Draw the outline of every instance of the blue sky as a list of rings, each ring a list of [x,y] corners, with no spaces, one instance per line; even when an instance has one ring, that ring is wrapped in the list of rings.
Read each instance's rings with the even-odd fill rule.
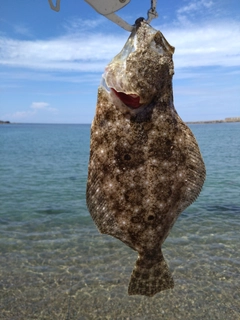
[[[47,0],[36,1],[28,0],[14,1],[0,0],[0,119],[15,122],[40,123],[91,123],[95,110],[98,86],[105,66],[122,48],[130,34],[99,14],[83,0],[61,0],[61,8],[59,13],[51,10]],[[157,9],[159,17],[151,22],[154,28],[161,30],[171,45],[175,46],[174,62],[175,66],[174,85],[174,105],[183,121],[221,119],[228,117],[240,116],[240,0],[158,0]],[[147,17],[147,11],[150,7],[150,0],[131,0],[129,5],[116,13],[132,25],[139,16]]]

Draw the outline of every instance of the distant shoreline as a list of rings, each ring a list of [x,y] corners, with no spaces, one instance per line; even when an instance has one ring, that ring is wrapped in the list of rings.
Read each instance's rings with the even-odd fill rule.
[[[233,118],[226,118],[223,120],[215,120],[199,121],[187,121],[184,123],[189,124],[204,124],[221,123],[227,123],[240,122],[240,117],[235,117]]]
[[[185,121],[186,124],[206,124],[223,123],[229,123],[240,122],[240,117],[236,117],[232,118],[226,118],[223,120],[214,120],[196,121]],[[0,120],[0,124],[16,124],[15,122],[13,123],[9,122],[11,121],[6,121]],[[48,123],[27,123],[30,124],[50,124]],[[61,124],[61,123],[54,123],[57,124]],[[17,123],[20,124],[24,124],[22,123]],[[90,123],[89,124],[90,126]]]

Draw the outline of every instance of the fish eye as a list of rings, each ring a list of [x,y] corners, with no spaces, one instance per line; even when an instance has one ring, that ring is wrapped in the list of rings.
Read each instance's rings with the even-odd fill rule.
[[[148,218],[149,221],[154,220],[154,216],[153,215],[149,215]]]
[[[124,156],[124,160],[131,160],[131,156],[129,154],[125,154]]]

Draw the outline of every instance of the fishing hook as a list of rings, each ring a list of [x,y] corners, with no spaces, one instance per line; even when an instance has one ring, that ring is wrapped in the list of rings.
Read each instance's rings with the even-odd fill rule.
[[[60,1],[62,0],[56,0],[56,4],[54,7],[52,0],[48,0],[50,6],[52,10],[59,12],[60,10]]]
[[[151,7],[148,11],[148,16],[147,23],[149,23],[153,20],[151,19],[154,19],[158,17],[158,14],[156,10],[157,0],[151,0]]]

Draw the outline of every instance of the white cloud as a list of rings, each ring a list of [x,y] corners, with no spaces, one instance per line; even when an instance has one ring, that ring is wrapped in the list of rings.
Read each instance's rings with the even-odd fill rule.
[[[59,109],[50,107],[45,110],[47,110],[53,113],[57,113],[59,111],[57,110]]]
[[[210,0],[190,0],[187,4],[179,8],[176,12],[177,21],[175,21],[175,24],[182,26],[189,27],[189,28],[196,25],[196,21],[199,25],[203,21],[211,21],[212,24],[214,24],[213,19],[218,16],[217,15],[219,11],[219,7],[218,3]]]
[[[182,14],[191,13],[202,10],[204,8],[208,8],[212,7],[213,3],[213,1],[205,0],[193,0],[195,1],[191,1],[186,5],[177,10],[177,14],[179,15]]]
[[[123,45],[126,39],[117,37],[110,35],[95,34],[93,35],[89,35],[86,39],[86,35],[68,35],[66,36],[48,40],[24,41],[0,37],[0,46],[2,49],[0,56],[0,64],[8,66],[41,69],[55,70],[88,71],[98,71],[103,70],[104,64],[111,60],[114,54],[117,54]]]
[[[29,107],[35,110],[36,111],[41,110],[45,110],[50,112],[55,113],[59,110],[57,109],[52,107],[48,107],[51,105],[49,103],[45,102],[32,102],[31,106]]]
[[[30,107],[30,108],[35,109],[47,109],[47,108],[49,105],[49,103],[43,102],[33,102]]]
[[[78,33],[83,32],[90,29],[93,29],[100,26],[100,25],[104,24],[105,20],[105,18],[101,17],[96,18],[98,19],[86,19],[76,18],[69,20],[68,19],[64,25],[64,28],[70,33]]]
[[[4,79],[6,83],[4,84],[0,84],[0,90],[7,88],[17,88],[21,87],[21,80],[27,81],[42,82],[42,81],[47,82],[60,82],[80,84],[84,84],[88,83],[89,86],[93,85],[94,86],[98,85],[100,81],[101,75],[103,69],[98,73],[85,73],[84,76],[79,76],[79,73],[72,73],[68,74],[60,72],[53,72],[41,70],[37,70],[37,77],[35,70],[17,70],[12,69],[7,71],[0,72],[0,79]],[[78,91],[81,90],[79,86]],[[86,92],[86,89],[83,90]]]
[[[106,65],[122,48],[127,39],[126,34],[117,35],[97,33],[96,31],[91,33],[84,32],[67,34],[63,36],[51,39],[26,41],[4,37],[0,37],[0,64],[14,68],[35,69],[35,70],[51,71],[103,72]],[[221,22],[212,24],[208,23],[189,26],[166,26],[161,30],[169,41],[176,49],[174,59],[176,68],[208,66],[240,66],[240,42],[235,40],[239,38],[240,30],[240,23],[232,21]],[[210,7],[212,1],[203,0],[198,2],[196,1],[180,9],[179,12],[188,12],[196,10],[200,6]],[[90,20],[84,21],[78,20],[72,23],[75,31],[78,24],[83,26],[92,24]]]
[[[50,104],[46,102],[32,102],[29,109],[28,110],[18,111],[15,112],[11,114],[6,114],[2,116],[5,119],[9,119],[7,118],[14,119],[11,121],[19,121],[17,120],[26,121],[30,121],[35,118],[34,117],[39,115],[39,113],[45,111],[45,112],[49,112],[55,114],[58,112],[58,109],[56,108],[49,107]]]
[[[240,31],[240,23],[234,22],[224,23],[212,25],[210,24],[203,26],[187,28],[165,29],[164,34],[168,40],[175,48],[174,60],[176,69],[177,68],[201,67],[206,66],[240,67],[240,42],[235,40],[239,37]]]
[[[37,112],[33,111],[17,111],[12,114],[8,114],[3,117],[6,118],[11,118],[16,120],[19,119],[28,119],[32,117]]]
[[[27,37],[31,37],[32,35],[31,31],[25,26],[23,25],[14,25],[14,32],[20,35],[27,36]]]

